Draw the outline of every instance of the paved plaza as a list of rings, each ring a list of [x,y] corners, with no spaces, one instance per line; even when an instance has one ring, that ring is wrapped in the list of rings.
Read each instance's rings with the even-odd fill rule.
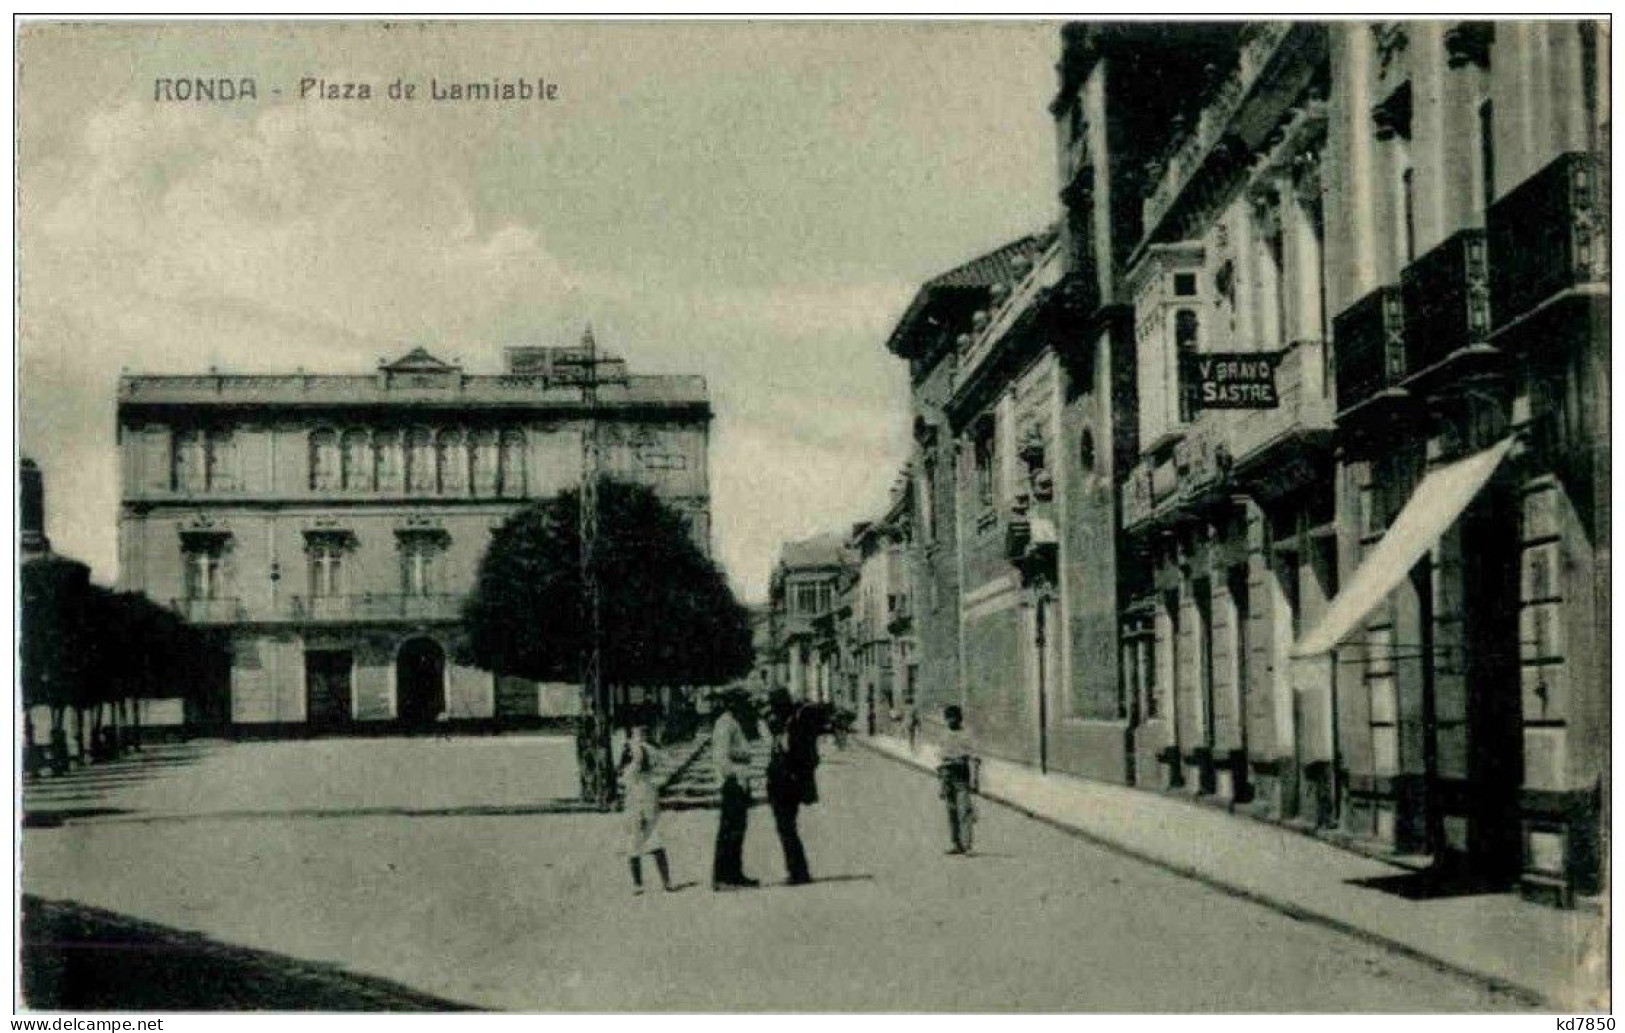
[[[984,804],[976,858],[949,858],[932,780],[865,749],[825,750],[820,803],[804,811],[803,830],[817,884],[788,889],[767,809],[753,810],[745,868],[765,883],[760,890],[715,895],[708,886],[714,810],[683,810],[663,816],[680,892],[633,897],[621,855],[622,819],[574,809],[573,749],[564,738],[513,736],[187,745],[150,748],[137,758],[29,787],[23,889],[43,900],[74,903],[324,972],[343,972],[401,995],[503,1010],[714,1010],[1470,1011],[1525,1008],[1525,1000],[1124,857],[992,803]]]

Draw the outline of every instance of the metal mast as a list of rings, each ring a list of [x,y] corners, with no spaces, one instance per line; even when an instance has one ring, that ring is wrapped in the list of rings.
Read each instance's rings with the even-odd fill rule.
[[[578,740],[578,751],[581,764],[584,799],[604,810],[612,807],[616,796],[615,776],[610,737],[611,703],[603,676],[602,587],[598,573],[599,529],[599,486],[601,474],[601,444],[598,406],[599,362],[595,339],[589,322],[584,331],[579,358],[570,364],[581,364],[581,385],[585,422],[582,432],[582,461],[579,512],[580,559],[586,629],[582,660],[583,723]]]

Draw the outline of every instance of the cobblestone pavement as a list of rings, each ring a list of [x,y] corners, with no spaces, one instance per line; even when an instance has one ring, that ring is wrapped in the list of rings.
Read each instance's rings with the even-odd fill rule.
[[[715,812],[679,809],[663,818],[680,892],[633,897],[622,857],[623,819],[560,807],[573,788],[573,751],[568,739],[505,737],[444,740],[336,740],[197,748],[159,776],[66,795],[85,817],[36,822],[24,835],[24,889],[42,898],[78,902],[231,945],[369,978],[436,999],[492,1009],[553,1010],[1438,1011],[1516,1009],[1518,1002],[1469,981],[1111,853],[1000,807],[984,805],[975,858],[945,857],[945,832],[931,779],[863,750],[825,751],[820,803],[802,812],[815,885],[789,889],[767,810],[752,810],[745,867],[765,882],[762,889],[715,895],[707,884]],[[35,790],[36,813],[51,813]]]

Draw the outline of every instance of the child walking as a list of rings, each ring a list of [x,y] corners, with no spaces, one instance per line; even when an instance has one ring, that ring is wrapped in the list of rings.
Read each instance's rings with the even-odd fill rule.
[[[635,895],[643,894],[642,855],[648,853],[653,857],[666,892],[673,891],[667,854],[658,829],[660,813],[659,787],[654,774],[659,754],[647,741],[646,730],[642,724],[634,724],[629,731],[629,738],[623,750],[620,763],[620,773],[625,790],[625,808],[629,834],[628,857]]]
[[[952,847],[946,852],[952,855],[963,855],[971,853],[975,818],[973,796],[976,762],[971,736],[963,729],[963,712],[958,705],[949,705],[943,710],[947,731],[941,744],[938,770],[941,798],[945,799]]]

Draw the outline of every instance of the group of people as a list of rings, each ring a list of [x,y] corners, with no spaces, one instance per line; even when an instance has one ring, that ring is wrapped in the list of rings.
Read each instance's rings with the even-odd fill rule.
[[[801,807],[818,802],[816,771],[819,762],[817,739],[831,723],[817,705],[795,701],[781,688],[768,696],[765,720],[770,747],[766,776],[767,799],[784,855],[788,886],[806,885],[813,881],[798,825]],[[753,754],[751,742],[758,737],[759,717],[747,693],[736,690],[723,694],[709,745],[720,793],[720,810],[713,861],[712,890],[729,891],[761,885],[744,873],[742,855],[752,797],[749,779]],[[674,890],[668,856],[659,831],[660,804],[656,754],[642,725],[633,725],[619,761],[630,837],[628,856],[635,894],[643,893],[642,856],[652,856],[666,892]],[[940,750],[939,793],[946,803],[952,854],[968,854],[972,847],[977,764],[960,707],[948,706],[943,713],[947,730]]]

